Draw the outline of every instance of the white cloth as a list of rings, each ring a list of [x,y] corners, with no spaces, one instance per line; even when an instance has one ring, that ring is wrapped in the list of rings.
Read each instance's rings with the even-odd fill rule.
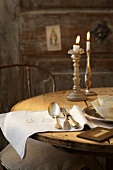
[[[54,119],[49,115],[47,110],[43,111],[17,111],[1,114],[0,115],[0,126],[4,135],[9,142],[15,149],[22,159],[24,156],[25,150],[25,146],[27,138],[33,134],[38,132],[57,131],[66,131],[62,129],[59,129],[61,130],[55,128],[55,119]],[[85,117],[82,112],[82,109],[77,106],[73,106],[72,110],[70,112],[74,119],[80,123],[80,127],[78,129],[72,128],[68,131],[79,131],[83,129],[85,124],[86,124],[91,128],[93,128],[97,126],[105,127],[109,128],[113,128],[113,125],[107,124],[97,121],[88,121]],[[60,123],[63,127],[64,117],[60,117],[59,120]]]

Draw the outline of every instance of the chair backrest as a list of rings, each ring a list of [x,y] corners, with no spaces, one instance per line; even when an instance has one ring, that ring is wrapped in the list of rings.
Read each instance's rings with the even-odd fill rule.
[[[39,66],[27,64],[14,64],[10,65],[6,65],[0,66],[0,98],[1,102],[0,104],[1,108],[1,112],[6,112],[10,111],[11,107],[18,102],[24,99],[38,95],[43,94],[50,92],[54,92],[55,90],[55,81],[53,76],[49,71],[39,67]]]
[[[0,170],[3,170],[3,168],[0,160]]]

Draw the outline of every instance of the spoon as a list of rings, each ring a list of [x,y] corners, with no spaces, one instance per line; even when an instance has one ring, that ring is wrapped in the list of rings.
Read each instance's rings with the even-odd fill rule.
[[[54,102],[50,103],[50,104],[48,108],[48,112],[51,117],[55,118],[56,122],[55,123],[55,128],[60,129],[62,129],[62,126],[59,124],[58,119],[57,119],[60,114],[60,109],[57,103]]]

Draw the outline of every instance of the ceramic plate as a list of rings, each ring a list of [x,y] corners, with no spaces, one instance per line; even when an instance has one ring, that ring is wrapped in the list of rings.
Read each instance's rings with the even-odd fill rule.
[[[89,106],[91,107],[87,107],[83,109],[83,113],[85,114],[86,118],[91,118],[89,119],[97,120],[107,123],[113,123],[113,119],[110,119],[104,118],[98,113],[96,111],[93,107],[94,106]]]

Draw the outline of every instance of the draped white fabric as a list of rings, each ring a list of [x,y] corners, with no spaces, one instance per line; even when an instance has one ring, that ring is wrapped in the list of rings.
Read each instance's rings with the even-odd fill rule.
[[[47,110],[43,111],[33,111],[35,112],[29,111],[18,111],[10,112],[5,114],[1,114],[0,117],[0,126],[4,135],[9,142],[15,149],[22,159],[24,157],[25,151],[25,147],[27,138],[31,135],[38,132],[57,131],[66,131],[63,129],[56,129],[55,126],[55,119],[51,117],[49,115]],[[77,106],[73,106],[73,107],[70,112],[74,119],[79,122],[80,126],[78,129],[76,129],[72,127],[69,131],[79,131],[83,129],[85,124],[86,124],[91,128],[97,127],[98,126],[110,128],[113,128],[113,125],[107,124],[97,121],[98,122],[90,120],[92,121],[87,120],[82,112],[82,109]],[[58,118],[58,120],[63,127],[64,117],[62,116]]]

